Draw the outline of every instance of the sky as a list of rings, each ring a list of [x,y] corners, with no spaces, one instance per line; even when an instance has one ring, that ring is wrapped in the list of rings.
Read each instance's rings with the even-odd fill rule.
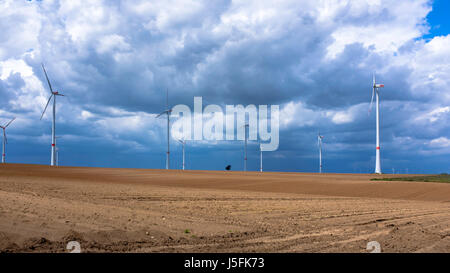
[[[202,96],[204,104],[231,105],[280,105],[280,141],[278,150],[264,153],[264,171],[315,172],[319,171],[318,131],[323,135],[323,171],[343,173],[373,173],[375,165],[375,111],[369,112],[372,88],[372,73],[376,71],[377,81],[386,85],[380,90],[381,110],[381,165],[383,173],[435,173],[450,172],[450,39],[449,1],[441,0],[383,0],[339,1],[335,0],[231,1],[190,1],[186,0],[162,1],[45,1],[0,0],[0,123],[4,124],[12,118],[17,118],[7,129],[7,162],[16,163],[50,164],[51,132],[51,112],[40,117],[50,94],[40,63],[44,63],[53,88],[66,96],[57,98],[57,130],[60,166],[76,166],[165,169],[166,135],[166,121],[155,116],[165,110],[165,91],[169,90],[169,105],[185,104],[193,109],[194,96]],[[186,169],[222,170],[229,164],[233,170],[243,170],[244,145],[242,141],[204,141],[187,141],[186,148]],[[248,170],[259,170],[259,146],[255,140],[248,145]],[[181,168],[181,144],[171,138],[171,168]]]

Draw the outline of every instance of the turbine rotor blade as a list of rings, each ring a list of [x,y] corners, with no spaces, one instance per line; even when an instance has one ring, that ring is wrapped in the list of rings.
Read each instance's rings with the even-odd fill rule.
[[[375,91],[375,87],[373,87],[373,89],[371,101],[369,108],[369,115],[372,109],[373,103],[373,102]]]
[[[3,133],[5,140],[6,145],[8,143],[6,135],[5,129],[3,129]]]
[[[40,120],[42,120],[42,119],[49,104],[52,97],[53,97],[53,93],[49,98],[48,102],[47,103],[41,116]]]
[[[168,113],[167,109],[166,111],[164,111],[157,115],[156,118],[158,118],[162,115]]]
[[[52,94],[54,93],[50,82],[48,77],[44,66],[43,63],[41,63],[43,70],[45,74],[46,79],[48,83],[50,90]]]
[[[6,130],[6,126],[7,127],[17,118],[13,118],[12,120],[7,123],[4,127]]]

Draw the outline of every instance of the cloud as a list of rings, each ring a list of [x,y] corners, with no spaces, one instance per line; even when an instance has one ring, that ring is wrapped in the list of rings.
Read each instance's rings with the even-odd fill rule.
[[[442,137],[434,139],[429,142],[430,146],[441,148],[445,148],[450,147],[450,139],[449,139],[446,137]],[[450,153],[450,150],[448,150],[446,151]]]
[[[336,124],[341,124],[348,123],[353,121],[354,117],[350,112],[346,111],[340,111],[333,114],[332,115],[332,121]]]
[[[440,107],[417,117],[416,120],[420,121],[422,120],[426,120],[430,122],[430,123],[434,123],[446,117],[448,117],[448,114],[446,113],[450,113],[450,106],[446,106],[448,107]]]
[[[126,41],[125,43],[124,37],[114,34],[113,35],[109,35],[102,37],[99,41],[99,45],[96,50],[100,54],[110,53],[116,51],[126,51],[130,50],[130,46]]]
[[[280,122],[281,128],[292,127],[290,126],[301,127],[307,125],[313,125],[319,118],[323,114],[319,112],[315,112],[315,111],[306,107],[305,104],[300,101],[296,102],[291,101],[282,107],[280,114]]]
[[[340,1],[334,2],[332,14],[336,21],[342,25],[331,34],[335,41],[327,48],[327,58],[334,58],[345,49],[345,46],[355,43],[359,43],[363,44],[365,48],[370,48],[376,52],[385,53],[395,53],[402,46],[406,43],[424,34],[428,31],[428,27],[424,19],[431,10],[428,0],[412,1],[393,1]],[[407,14],[404,10],[408,10]]]
[[[280,105],[281,126],[280,153],[295,150],[311,158],[315,152],[309,143],[298,142],[299,138],[312,140],[319,129],[328,135],[328,147],[334,151],[348,151],[353,144],[355,158],[364,158],[373,144],[374,115],[366,115],[371,95],[372,72],[376,71],[377,79],[386,86],[381,92],[382,143],[393,146],[401,139],[409,139],[425,151],[435,149],[431,142],[449,134],[450,35],[423,39],[430,28],[425,18],[431,10],[431,2],[426,0],[328,1],[286,0],[275,3],[271,1],[99,1],[84,3],[69,1],[16,1],[8,0],[0,2],[0,94],[4,101],[0,113],[4,117],[17,116],[19,121],[13,134],[17,136],[43,137],[49,134],[49,115],[38,121],[49,94],[40,63],[44,63],[54,88],[67,96],[57,100],[57,133],[92,140],[92,151],[108,154],[107,148],[101,143],[102,139],[145,153],[147,146],[152,152],[164,150],[164,121],[154,119],[155,114],[165,110],[165,90],[169,90],[170,105],[181,104],[192,105],[194,96],[202,96],[207,104]],[[68,138],[64,145],[75,145],[75,138]],[[400,155],[413,159],[417,154],[406,152]],[[279,154],[280,158],[289,158],[290,154]],[[345,163],[335,162],[344,169]]]

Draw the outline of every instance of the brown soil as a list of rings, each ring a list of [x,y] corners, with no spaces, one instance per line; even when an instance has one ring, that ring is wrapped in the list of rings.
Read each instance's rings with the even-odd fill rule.
[[[66,246],[69,241],[80,242],[82,252],[366,252],[367,242],[376,241],[380,243],[382,252],[450,252],[450,184],[433,183],[369,181],[377,175],[348,174],[275,173],[120,169],[65,167],[13,164],[2,164],[0,168],[0,252],[68,252]]]

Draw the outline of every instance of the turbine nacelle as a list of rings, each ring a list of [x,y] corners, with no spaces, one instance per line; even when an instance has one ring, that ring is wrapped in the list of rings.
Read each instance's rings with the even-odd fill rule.
[[[156,118],[158,118],[163,115],[165,114],[170,115],[172,111],[172,109],[168,109],[170,110],[166,110],[157,115]]]
[[[325,136],[320,135],[320,132],[318,132],[317,138],[318,136],[318,141],[322,140],[324,137]]]
[[[10,120],[6,125],[2,126],[0,126],[0,128],[5,129],[17,118],[14,118]]]
[[[40,119],[42,120],[43,117],[50,102],[53,96],[63,96],[65,95],[61,94],[57,91],[53,91],[52,87],[47,74],[45,68],[43,64],[41,64],[47,81],[50,91],[51,95],[48,100]]]
[[[375,96],[375,92],[376,92],[378,96],[378,90],[379,88],[383,88],[384,86],[384,84],[376,84],[375,73],[373,75],[373,85],[372,96],[370,104],[368,113],[370,114],[372,108],[374,96]]]
[[[325,136],[320,135],[320,132],[317,137],[319,147],[321,143],[324,137]]]

